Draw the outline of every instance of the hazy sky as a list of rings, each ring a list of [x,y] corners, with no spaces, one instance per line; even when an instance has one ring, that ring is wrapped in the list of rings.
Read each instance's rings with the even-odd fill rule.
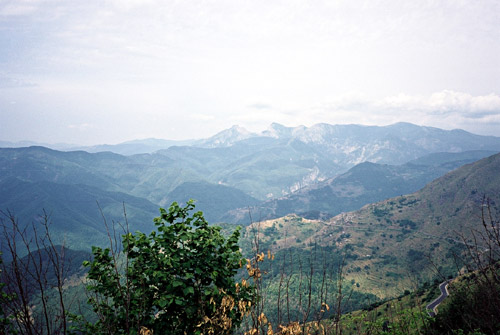
[[[264,130],[272,121],[291,126],[320,123],[384,125],[402,121],[448,129],[461,128],[477,133],[500,136],[500,0],[443,1],[403,0],[380,1],[220,0],[207,1],[171,0],[0,0],[0,140],[31,140],[49,143],[63,142],[81,144],[114,143],[136,138],[184,139],[205,137],[236,124],[253,131]]]

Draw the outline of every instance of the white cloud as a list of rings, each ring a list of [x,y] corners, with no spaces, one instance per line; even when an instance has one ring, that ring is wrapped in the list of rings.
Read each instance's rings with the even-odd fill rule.
[[[432,94],[428,100],[423,102],[427,105],[425,107],[429,108],[431,113],[442,114],[447,114],[459,112],[471,112],[471,102],[474,98],[469,94],[445,90],[445,91],[440,92]]]
[[[500,114],[500,96],[494,93],[486,95],[474,96],[468,93],[451,91],[452,90],[442,90],[444,91],[434,93],[429,96],[414,96],[403,94],[386,98],[374,103],[374,107],[394,111],[422,112],[427,114],[439,116],[450,115],[460,115],[466,118],[480,118],[487,115],[496,115]]]
[[[498,115],[500,112],[500,96],[496,94],[491,93],[491,94],[485,96],[473,97],[471,104],[471,109],[473,113],[486,115],[490,114],[494,115]]]

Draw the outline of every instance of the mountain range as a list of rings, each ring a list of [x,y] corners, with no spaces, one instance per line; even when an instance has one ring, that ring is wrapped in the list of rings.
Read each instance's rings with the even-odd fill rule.
[[[124,202],[131,230],[139,229],[146,231],[153,229],[152,218],[157,215],[159,206],[167,206],[173,201],[184,202],[191,197],[198,201],[196,208],[203,211],[210,222],[249,223],[248,213],[256,220],[279,217],[294,212],[309,218],[328,218],[343,212],[357,209],[368,203],[416,191],[432,180],[455,168],[500,151],[500,137],[474,135],[460,130],[449,131],[403,123],[384,127],[318,124],[311,127],[287,127],[273,123],[267,131],[257,134],[236,126],[207,139],[192,141],[185,145],[147,140],[148,145],[140,149],[142,141],[126,143],[128,152],[141,151],[146,152],[164,145],[170,147],[149,153],[126,155],[111,152],[59,151],[40,146],[0,149],[0,209],[11,211],[27,223],[35,219],[45,210],[52,214],[53,226],[62,240],[70,241],[71,247],[83,248],[96,241],[105,239],[101,210],[110,221],[124,221]],[[111,146],[104,149],[126,150]]]
[[[455,153],[474,150],[500,151],[500,138],[496,137],[475,135],[461,130],[446,131],[437,128],[423,127],[405,123],[400,123],[383,127],[370,126],[317,124],[311,127],[287,127],[274,123],[268,129],[260,134],[253,134],[236,127],[231,128],[203,141],[200,145],[174,147],[156,152],[172,159],[177,163],[190,168],[190,172],[202,177],[209,182],[235,187],[254,197],[262,200],[284,196],[304,187],[336,176],[359,163],[368,162],[383,164],[399,165],[431,153],[444,152]]]

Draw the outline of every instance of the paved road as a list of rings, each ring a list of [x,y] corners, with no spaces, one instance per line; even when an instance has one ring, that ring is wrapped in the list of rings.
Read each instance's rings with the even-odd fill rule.
[[[431,317],[433,317],[437,314],[437,310],[436,309],[441,302],[449,295],[447,288],[449,281],[450,280],[447,280],[439,285],[440,291],[441,291],[441,295],[436,299],[426,306],[428,313]]]

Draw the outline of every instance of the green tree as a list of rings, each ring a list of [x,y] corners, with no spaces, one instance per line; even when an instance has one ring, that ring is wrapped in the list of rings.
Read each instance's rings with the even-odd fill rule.
[[[228,334],[238,325],[252,298],[252,287],[235,283],[234,276],[239,268],[245,263],[241,256],[238,245],[239,228],[227,239],[221,234],[220,227],[210,226],[204,218],[202,212],[190,213],[194,208],[194,203],[190,200],[184,208],[174,202],[168,210],[160,208],[161,215],[153,220],[157,229],[148,235],[140,232],[124,234],[122,240],[123,254],[120,258],[112,249],[93,247],[94,261],[83,263],[90,268],[88,276],[90,280],[88,288],[91,294],[90,301],[100,320],[91,327],[94,334],[137,334],[152,331],[156,334]]]

